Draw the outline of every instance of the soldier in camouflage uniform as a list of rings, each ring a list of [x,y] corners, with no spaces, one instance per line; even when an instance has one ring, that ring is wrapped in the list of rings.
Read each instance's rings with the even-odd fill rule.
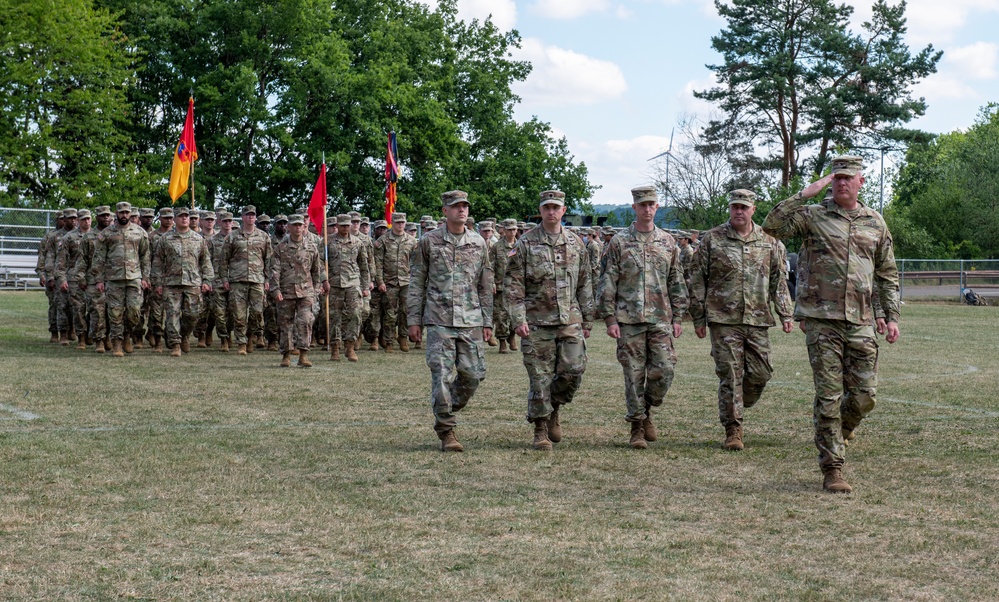
[[[63,229],[57,237],[53,240],[53,244],[49,247],[46,259],[46,269],[54,283],[54,290],[56,326],[59,333],[59,343],[63,346],[67,346],[74,331],[72,304],[69,291],[60,287],[58,261],[65,239],[77,228],[77,209],[70,208],[63,211]]]
[[[278,303],[276,297],[277,292],[272,286],[265,297],[264,324],[263,338],[267,343],[267,351],[278,351],[279,326]],[[272,249],[276,249],[277,246],[285,236],[289,218],[281,213],[274,217],[273,224],[273,232],[269,234]]]
[[[68,295],[70,303],[70,318],[78,338],[78,349],[85,349],[89,342],[86,297],[86,282],[79,280],[76,265],[79,260],[82,249],[82,241],[89,233],[91,229],[91,215],[89,210],[82,209],[77,213],[78,219],[78,226],[62,238],[56,263],[56,278],[59,291],[64,294]]]
[[[55,228],[47,233],[42,239],[39,245],[38,256],[36,263],[36,273],[39,278],[40,285],[45,288],[46,296],[48,300],[48,323],[51,343],[59,343],[59,332],[56,318],[55,285],[54,275],[50,274],[46,265],[46,261],[49,249],[57,237],[64,235],[65,220],[61,210],[56,215],[56,223]]]
[[[425,234],[420,240],[412,258],[410,287],[407,299],[407,313],[410,340],[421,341],[423,325],[427,328],[426,362],[431,371],[431,401],[435,418],[434,428],[441,442],[442,451],[463,451],[463,447],[455,436],[456,414],[467,405],[481,381],[485,379],[484,340],[492,336],[493,280],[485,240],[464,226],[469,210],[467,192],[456,190],[442,194],[442,204],[446,219],[445,226]]]
[[[752,191],[740,189],[729,193],[730,221],[706,232],[689,275],[690,311],[698,338],[704,338],[709,328],[716,374],[719,378],[718,399],[719,419],[726,432],[723,449],[737,451],[743,449],[743,409],[754,406],[772,375],[768,329],[775,325],[771,305],[780,317],[784,333],[790,333],[793,327],[793,307],[786,281],[783,248],[779,241],[766,234],[752,221],[756,195]]]
[[[152,284],[162,299],[165,312],[165,330],[167,346],[171,349],[171,356],[177,357],[190,352],[189,338],[200,315],[202,294],[211,291],[211,283],[215,277],[209,252],[204,237],[190,229],[190,210],[185,207],[180,207],[174,211],[176,228],[159,239],[152,263]]]
[[[381,295],[380,305],[383,312],[381,323],[381,337],[387,354],[392,352],[392,340],[397,339],[401,351],[408,352],[408,326],[405,320],[405,306],[410,284],[410,265],[412,256],[417,246],[417,241],[405,233],[406,213],[397,212],[392,214],[392,228],[374,243],[375,265],[375,284]]]
[[[105,353],[107,346],[111,344],[107,339],[107,315],[105,294],[96,288],[96,275],[93,271],[93,258],[96,250],[97,234],[109,225],[109,218],[114,215],[111,211],[109,206],[99,206],[95,210],[97,216],[98,230],[92,229],[83,236],[80,243],[80,250],[74,268],[78,285],[84,288],[85,293],[86,313],[88,318],[87,327],[88,336],[95,343],[95,351],[100,354]]]
[[[823,475],[823,488],[830,492],[849,492],[853,490],[842,476],[845,454],[845,441],[875,406],[877,378],[877,346],[871,299],[873,291],[878,291],[885,318],[886,341],[893,344],[899,337],[899,301],[898,280],[891,235],[881,215],[865,206],[857,198],[864,181],[862,157],[843,156],[833,159],[831,173],[775,207],[763,223],[765,232],[779,238],[802,237],[807,267],[799,275],[795,316],[805,321],[806,339],[816,392],[814,403],[815,442]],[[833,198],[818,204],[805,204],[806,200],[817,195],[832,182]]]
[[[601,259],[603,252],[603,245],[600,240],[599,235],[599,230],[595,228],[587,231],[587,235],[584,240],[589,261],[591,273],[591,281],[595,287],[599,280],[600,273]]]
[[[131,206],[129,202],[119,202],[116,206],[116,222],[98,234],[92,269],[94,273],[98,291],[105,293],[113,354],[117,358],[132,352],[131,338],[127,336],[137,322],[142,302],[142,291],[149,288],[150,252],[148,235],[138,226],[130,222]]]
[[[159,294],[152,288],[146,292],[144,297],[143,312],[147,314],[146,324],[147,334],[150,338],[150,343],[153,347],[154,352],[162,353],[164,340],[164,312],[162,295]],[[155,254],[157,244],[160,238],[173,231],[174,221],[173,208],[166,207],[159,210],[159,228],[149,233],[149,239],[151,256]]]
[[[223,246],[220,271],[224,290],[229,292],[229,309],[233,322],[232,339],[238,347],[238,355],[246,355],[253,352],[255,334],[247,338],[247,333],[262,332],[264,296],[269,288],[268,276],[272,251],[269,235],[256,228],[256,207],[248,204],[241,211],[241,226],[230,233]]]
[[[534,449],[547,451],[562,439],[559,408],[571,402],[582,381],[587,361],[585,339],[589,337],[593,324],[592,272],[590,268],[588,250],[580,238],[562,226],[561,221],[565,212],[564,193],[555,190],[542,192],[539,210],[543,225],[525,234],[511,252],[506,271],[506,292],[511,324],[522,338],[523,361],[529,378],[527,421],[534,424]]]
[[[211,302],[209,298],[214,292],[215,280],[210,283],[213,289],[202,294],[202,302],[199,316],[193,335],[197,339],[197,348],[209,348],[212,343],[211,333],[214,326]],[[213,270],[215,265],[211,247],[211,239],[216,233],[214,228],[217,216],[214,211],[201,211],[199,215],[201,227],[199,233],[204,239],[209,252],[209,256],[212,260]]]
[[[509,349],[516,350],[516,335],[510,323],[510,319],[505,296],[505,281],[509,256],[517,242],[516,234],[517,228],[517,223],[515,219],[504,219],[500,226],[503,237],[493,245],[490,256],[494,278],[494,306],[493,313],[494,335],[499,341],[499,354],[507,354]]]
[[[294,214],[288,221],[289,233],[276,245],[270,279],[271,290],[275,291],[275,298],[279,306],[281,367],[290,367],[292,350],[296,348],[299,352],[298,367],[310,368],[312,364],[308,357],[314,320],[313,307],[316,290],[321,288],[327,291],[329,287],[317,247],[305,237],[305,221],[302,215]]]
[[[362,232],[362,226],[369,225],[369,220],[356,211],[352,211],[348,213],[351,220],[349,233],[360,241],[364,247],[367,258],[369,275],[373,275],[375,267],[374,262],[373,242],[367,232],[367,228]],[[370,306],[371,297],[370,293],[374,288],[374,282],[369,282],[368,295],[360,298],[358,314],[357,332],[354,336],[356,340],[361,337],[362,331],[369,343],[374,343],[370,350],[378,350],[377,333],[372,333],[370,326],[371,304]],[[360,344],[355,341],[355,350],[360,349]]]
[[[680,231],[676,237],[680,251],[680,262],[683,270],[685,283],[689,290],[691,282],[691,275],[694,269],[694,260],[696,255],[692,246],[689,232]]]
[[[336,217],[337,234],[329,239],[327,250],[327,265],[330,288],[330,324],[331,361],[340,361],[340,350],[342,341],[347,359],[352,362],[358,362],[355,346],[358,338],[361,309],[361,299],[370,296],[370,277],[367,247],[361,237],[351,234],[351,215],[341,214]]]
[[[656,227],[653,221],[658,207],[658,200],[653,186],[631,189],[636,220],[629,229],[616,234],[604,255],[600,285],[597,294],[597,317],[605,320],[608,335],[617,340],[617,357],[623,368],[627,411],[626,419],[631,425],[630,446],[636,449],[647,449],[647,442],[657,440],[657,431],[651,417],[651,409],[661,405],[673,379],[676,361],[673,340],[682,333],[682,317],[688,306],[687,291],[679,261],[679,250],[673,237],[668,233]]]
[[[225,242],[232,231],[233,219],[233,214],[224,210],[216,214],[219,231],[212,235],[206,242],[212,262],[215,278],[212,283],[212,290],[205,296],[203,301],[211,316],[205,329],[206,347],[210,338],[212,324],[220,342],[220,352],[225,353],[229,351],[231,339],[230,335],[232,326],[231,319],[228,309],[229,293],[224,289],[221,276],[222,257],[224,252]]]

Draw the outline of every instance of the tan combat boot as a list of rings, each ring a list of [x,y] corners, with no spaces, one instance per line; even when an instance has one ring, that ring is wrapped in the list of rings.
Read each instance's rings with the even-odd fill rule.
[[[547,420],[547,431],[548,437],[552,443],[559,443],[562,439],[563,434],[560,422],[558,406],[553,406],[553,410]]]
[[[78,342],[77,349],[82,350],[86,350],[87,346],[86,339],[83,337],[78,337]]]
[[[348,361],[353,362],[358,362],[358,357],[355,352],[356,341],[346,341],[345,344],[345,354]]]
[[[162,353],[163,349],[161,337],[154,335],[151,336],[152,342],[151,340],[152,351],[155,353]]]
[[[207,332],[204,336],[205,347],[208,348],[212,347],[213,342],[213,338],[211,332]]]
[[[132,337],[133,345],[133,349],[143,349],[142,338],[141,336],[134,336]]]
[[[96,344],[95,347],[95,352],[99,354],[103,354],[105,353],[105,349],[104,340],[102,339],[98,339]]]
[[[648,445],[644,435],[644,429],[641,421],[636,421],[631,423],[631,431],[629,444],[632,449],[647,449]]]
[[[245,344],[240,344],[239,346],[238,344],[238,349],[237,354],[243,356],[247,355],[248,353],[247,345]]]
[[[397,339],[399,346],[400,351],[408,353],[410,349],[408,338],[407,336],[399,336]]]
[[[254,349],[266,349],[266,342],[264,336],[256,336],[255,339]]]
[[[182,352],[186,353],[190,353],[190,341],[188,336],[183,336],[181,340],[180,347]]]
[[[59,337],[58,333],[52,331],[51,336],[49,342],[52,343],[59,343]]]
[[[371,342],[369,346],[369,351],[378,351],[379,349],[379,345],[377,337],[376,339]]]
[[[256,344],[255,342],[257,338],[253,335],[249,335],[247,343],[245,347],[247,354],[253,354]]]
[[[511,334],[509,337],[509,349],[512,351],[517,351],[518,347],[516,338],[516,334]]]
[[[392,345],[391,342],[385,341],[383,346],[384,352],[390,354],[394,353],[394,350]]]
[[[230,339],[227,337],[222,337],[220,345],[220,353],[227,353],[230,348]]]
[[[742,440],[742,430],[741,426],[733,425],[728,425],[726,428],[726,437],[723,444],[723,449],[730,451],[742,451],[744,448],[744,444]]]
[[[201,335],[199,336],[198,337],[197,344],[197,348],[207,348],[206,339],[205,335]]]
[[[267,351],[278,351],[277,341],[272,341],[270,342],[269,342],[266,348]]]
[[[851,441],[855,440],[855,433],[854,429],[848,429],[847,427],[843,427],[842,431],[842,435],[844,440],[844,445],[849,445]]]
[[[499,349],[498,354],[509,354],[508,348],[508,344],[507,339],[500,339],[499,344]]]
[[[452,429],[438,435],[441,440],[441,450],[444,452],[463,452],[464,450],[463,445],[458,441]]]
[[[852,493],[852,488],[844,479],[840,468],[828,468],[823,470],[824,477],[823,488],[826,492],[833,493]]]
[[[113,357],[124,357],[124,353],[122,349],[122,341],[118,339],[112,340],[113,352]]]
[[[341,361],[340,352],[340,342],[333,342],[331,345],[331,351],[330,360],[338,362]]]
[[[68,331],[60,331],[59,339],[58,341],[61,346],[69,346]]]
[[[126,335],[122,342],[122,348],[124,352],[129,354],[133,353],[134,349],[130,335]]]
[[[299,355],[298,366],[304,368],[309,368],[313,366],[313,363],[309,360],[308,355],[308,350],[302,350]]]
[[[658,438],[658,434],[657,429],[651,418],[651,406],[646,406],[646,417],[642,422],[644,433],[644,437],[647,442],[655,442]]]
[[[182,357],[182,347],[180,344],[176,344],[171,347],[171,351],[170,356],[173,357]]]
[[[280,367],[286,368],[291,366],[291,355],[290,351],[285,351],[283,354],[282,359],[280,363]]]
[[[551,451],[553,448],[552,442],[549,438],[548,427],[548,420],[544,419],[537,419],[534,423],[534,432],[533,449],[541,451]]]

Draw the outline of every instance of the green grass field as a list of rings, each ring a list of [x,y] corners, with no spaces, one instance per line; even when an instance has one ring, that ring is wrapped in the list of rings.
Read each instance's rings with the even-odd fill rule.
[[[690,323],[678,343],[677,378],[657,419],[662,437],[645,452],[629,449],[620,371],[610,339],[600,331],[589,341],[590,363],[576,401],[562,413],[566,439],[549,454],[530,450],[531,429],[524,420],[527,380],[520,356],[487,351],[487,379],[458,421],[465,454],[441,454],[431,427],[429,375],[421,353],[360,353],[360,364],[329,363],[320,352],[313,370],[279,369],[279,354],[257,352],[245,358],[203,349],[179,359],[140,350],[121,360],[48,343],[43,294],[4,292],[0,302],[0,600],[994,600],[999,582],[999,352],[999,308],[906,304],[900,343],[881,346],[878,406],[849,448],[845,475],[856,491],[851,496],[822,494],[811,425],[811,381],[802,334],[773,331],[775,376],[761,403],[747,412],[745,452],[723,453],[708,341],[695,339]]]

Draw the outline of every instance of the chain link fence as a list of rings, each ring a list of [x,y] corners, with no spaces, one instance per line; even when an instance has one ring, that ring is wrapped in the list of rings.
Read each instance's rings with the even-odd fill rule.
[[[51,210],[0,207],[0,286],[12,286],[23,288],[37,285],[35,269],[39,245],[42,238],[50,231],[55,228],[57,211]]]

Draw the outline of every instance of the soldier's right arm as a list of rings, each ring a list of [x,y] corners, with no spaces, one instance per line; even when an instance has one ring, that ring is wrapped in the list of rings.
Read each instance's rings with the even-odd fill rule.
[[[510,319],[510,325],[511,331],[519,326],[527,323],[525,297],[526,299],[526,246],[518,241],[512,250],[513,255],[508,258],[505,270],[504,289],[505,299]]]
[[[155,245],[156,250],[153,254],[150,271],[147,276],[152,287],[161,286],[160,281],[163,269],[163,258],[162,256],[164,245]]]
[[[701,249],[690,258],[690,269],[689,312],[694,321],[695,327],[705,327],[707,322],[705,308],[707,284],[710,270],[711,236],[705,236],[702,240]]]
[[[151,273],[151,252],[148,237],[144,236],[139,241],[139,256],[142,279],[149,280]]]
[[[66,238],[64,236],[63,243],[59,245],[55,265],[55,270],[56,286],[59,287],[68,282],[69,270],[69,246],[66,242]]]
[[[106,265],[107,245],[106,236],[103,231],[97,235],[91,269],[96,284],[103,285],[105,279],[106,269]]]
[[[429,251],[429,238],[424,237],[420,239],[416,249],[412,254],[411,263],[411,276],[407,299],[407,318],[409,326],[423,326],[423,316],[426,300],[426,286],[428,273]]]
[[[270,291],[275,293],[281,290],[280,286],[281,266],[281,248],[280,244],[274,247],[274,252],[271,256],[271,264],[269,272],[265,272],[270,276],[266,279],[270,282]],[[311,272],[309,277],[312,277]]]
[[[808,204],[809,199],[805,197],[800,192],[781,202],[768,213],[762,225],[765,232],[779,239],[785,239],[804,234],[807,230],[809,221],[807,211],[802,208]]]
[[[381,286],[384,282],[384,264],[386,251],[385,236],[384,236],[373,244],[374,264],[374,271],[372,278],[376,286]]]
[[[231,240],[232,234],[230,233],[224,240],[222,249],[219,273],[217,276],[224,286],[229,285],[229,268],[230,256],[232,252],[232,247]]]
[[[39,245],[38,254],[36,262],[36,274],[39,276],[41,285],[45,286],[45,260],[47,249],[48,239],[49,241],[48,233],[41,241]]]
[[[595,314],[596,319],[603,319],[608,326],[617,322],[615,315],[620,255],[620,245],[615,239],[608,244],[608,248],[603,256],[600,283],[598,290],[599,297],[595,299],[596,303]]]

